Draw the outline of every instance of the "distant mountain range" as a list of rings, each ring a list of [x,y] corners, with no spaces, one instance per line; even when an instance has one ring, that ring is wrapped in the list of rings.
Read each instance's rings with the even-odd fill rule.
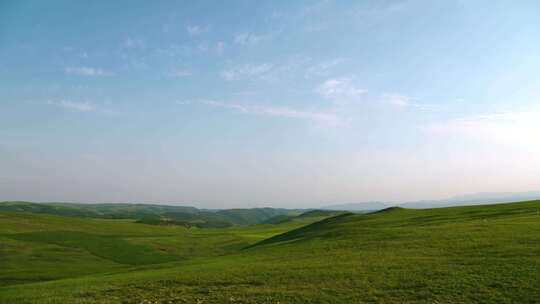
[[[321,209],[330,210],[363,211],[373,211],[395,206],[420,209],[427,208],[435,208],[466,205],[475,205],[496,203],[515,202],[520,201],[540,199],[540,191],[536,191],[532,192],[495,192],[491,193],[487,192],[455,196],[447,199],[437,200],[424,200],[401,203],[383,202],[372,201],[368,202],[341,204],[332,205],[321,207]]]

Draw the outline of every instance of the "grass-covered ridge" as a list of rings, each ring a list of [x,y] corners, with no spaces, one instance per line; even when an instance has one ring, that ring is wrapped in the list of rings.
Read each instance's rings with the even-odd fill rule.
[[[3,270],[0,274],[0,286],[29,282],[53,280],[84,275],[129,269],[133,265],[137,266],[182,261],[188,259],[222,255],[237,251],[258,241],[320,219],[300,219],[281,225],[257,225],[249,227],[234,227],[218,229],[199,229],[195,227],[189,228],[177,225],[151,225],[141,224],[129,219],[125,220],[101,219],[62,216],[27,212],[0,212],[0,264]]]
[[[344,214],[311,222],[299,217],[290,222],[221,229],[204,229],[136,224],[127,221],[82,219],[19,213],[0,213],[1,241],[7,240],[8,246],[0,247],[0,256],[9,260],[9,274],[0,290],[0,299],[8,303],[140,303],[146,300],[162,303],[425,303],[535,303],[540,295],[540,201],[507,204],[418,210],[395,208],[369,214]],[[40,231],[81,231],[98,235],[113,234],[127,242],[181,257],[173,262],[132,266],[97,257],[85,249],[21,239],[11,236]],[[37,263],[32,253],[32,246],[47,247],[46,253],[61,252],[65,257],[74,256],[104,268],[106,272],[86,272],[81,275],[71,274],[44,282],[28,283],[14,280],[25,265],[35,262],[34,277],[42,275],[37,267],[50,271],[45,265]],[[12,254],[28,250],[28,261]],[[51,265],[56,264],[67,268],[67,263],[51,260]],[[21,277],[27,276],[31,282],[31,273],[27,272]],[[14,229],[13,223],[24,223]]]
[[[161,225],[168,225],[172,224],[188,226],[194,226],[202,228],[221,228],[236,225],[246,225],[263,223],[271,218],[282,215],[283,216],[295,215],[302,212],[297,210],[293,210],[278,208],[258,208],[240,209],[208,210],[198,209],[193,207],[145,204],[88,204],[66,203],[39,203],[15,201],[11,202],[0,202],[0,211],[26,212],[66,216],[94,218],[109,219],[135,219],[142,223]]]

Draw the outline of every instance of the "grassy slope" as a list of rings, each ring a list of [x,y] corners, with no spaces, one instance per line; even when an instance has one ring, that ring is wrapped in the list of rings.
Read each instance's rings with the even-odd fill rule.
[[[274,224],[280,224],[295,220],[312,217],[319,217],[321,218],[330,217],[345,213],[350,213],[346,211],[317,210],[309,211],[297,214],[289,214],[287,215],[283,214],[271,217],[261,223]]]
[[[179,206],[170,206],[139,204],[88,204],[66,203],[43,203],[21,202],[0,202],[0,211],[23,212],[27,212],[48,214],[68,216],[72,216],[96,218],[138,218],[148,216],[159,215],[165,213],[172,213],[176,212],[186,214],[195,214],[199,212],[198,208]]]
[[[245,225],[261,223],[277,215],[288,215],[297,211],[293,210],[274,208],[231,209],[211,211],[207,210],[200,210],[194,207],[138,204],[88,204],[66,203],[43,203],[21,202],[0,202],[0,212],[27,212],[45,214],[80,217],[111,219],[132,219],[143,220],[149,223],[163,220],[178,221],[197,224],[206,227],[221,228],[235,225]]]
[[[224,229],[189,229],[178,226],[160,226],[140,224],[127,220],[94,219],[41,214],[10,212],[0,212],[0,286],[5,285],[59,279],[99,273],[107,273],[131,270],[135,266],[155,267],[155,264],[185,260],[194,257],[204,257],[221,255],[239,250],[258,241],[317,220],[291,222],[284,225],[257,225],[246,228],[236,227]]]
[[[540,296],[540,201],[509,204],[420,210],[393,209],[365,215],[344,215],[319,222],[269,238],[248,249],[230,251],[226,255],[187,259],[177,262],[144,267],[139,270],[108,275],[94,275],[48,282],[7,286],[0,289],[0,297],[11,303],[33,302],[38,303],[116,303],[120,302],[139,303],[143,300],[168,301],[175,303],[363,303],[535,303]],[[261,232],[254,227],[231,229],[231,233],[249,238],[251,244],[275,233]],[[274,230],[281,225],[267,225]]]

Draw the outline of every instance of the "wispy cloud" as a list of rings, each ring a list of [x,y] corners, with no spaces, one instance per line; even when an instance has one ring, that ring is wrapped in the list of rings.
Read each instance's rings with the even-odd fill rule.
[[[328,76],[331,70],[335,67],[347,61],[347,59],[343,58],[338,58],[319,63],[307,68],[304,77],[308,79],[316,77]]]
[[[130,49],[131,48],[141,48],[145,46],[145,44],[143,40],[139,38],[135,38],[129,37],[123,41],[122,46],[124,48]]]
[[[279,62],[273,63],[268,63],[242,64],[222,70],[220,74],[222,78],[228,81],[247,79],[256,79],[272,81],[281,81],[288,79],[301,77],[304,67],[310,62],[310,58],[303,56],[292,56],[283,59]]]
[[[262,41],[268,37],[268,36],[264,35],[260,35],[249,32],[243,32],[235,35],[233,40],[236,44],[245,46],[254,45]]]
[[[187,55],[191,54],[192,50],[192,47],[188,45],[184,45],[172,44],[171,45],[160,47],[153,50],[153,54],[150,55],[150,57],[156,56],[175,57]]]
[[[218,41],[215,48],[216,52],[218,55],[222,55],[225,50],[225,42],[221,41]]]
[[[410,1],[381,1],[377,2],[369,2],[363,3],[359,6],[357,10],[352,12],[357,18],[361,18],[366,25],[375,25],[376,23],[383,22],[388,19],[392,17],[392,15],[401,13],[407,10],[410,5],[408,5]]]
[[[80,67],[66,67],[64,70],[67,74],[83,76],[108,76],[113,74],[109,71],[98,68],[82,66]]]
[[[209,26],[203,27],[196,25],[191,25],[186,27],[186,30],[190,36],[197,36],[202,34],[208,31],[209,30]]]
[[[401,108],[406,108],[424,111],[447,112],[451,110],[453,106],[447,103],[438,103],[440,104],[418,102],[418,99],[410,96],[397,93],[386,93],[381,95],[380,102],[386,104]]]
[[[300,110],[288,107],[249,105],[234,103],[229,103],[213,100],[199,100],[195,101],[179,101],[177,104],[185,105],[194,103],[234,110],[241,113],[255,115],[279,117],[286,118],[304,120],[320,125],[336,127],[347,127],[350,123],[336,114],[328,111],[310,111]]]
[[[260,64],[246,64],[242,65],[232,68],[221,71],[221,76],[224,80],[231,81],[241,79],[245,77],[260,77],[269,72],[273,69],[274,65],[267,63]]]
[[[56,101],[50,100],[46,102],[49,105],[64,108],[64,109],[76,112],[90,112],[96,110],[95,105],[89,102],[81,102],[65,100],[60,100]]]
[[[153,54],[150,53],[150,49],[144,39],[135,37],[128,37],[122,41],[119,51],[119,55],[124,62],[124,68],[129,68],[144,69],[149,67],[149,59]],[[162,51],[159,47],[155,52],[160,55],[169,55],[178,49],[171,50],[167,49]]]
[[[412,105],[411,102],[411,98],[408,96],[393,93],[391,94],[384,94],[383,97],[383,101],[387,103],[395,106],[404,107]]]
[[[340,78],[338,79],[331,79],[327,80],[323,83],[317,88],[317,92],[323,97],[331,100],[337,103],[342,103],[354,100],[357,100],[363,96],[368,91],[354,84],[352,80],[348,78]]]

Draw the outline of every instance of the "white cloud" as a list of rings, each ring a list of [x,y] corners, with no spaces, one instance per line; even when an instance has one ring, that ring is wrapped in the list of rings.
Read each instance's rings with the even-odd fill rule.
[[[138,38],[134,38],[128,37],[123,41],[122,46],[127,49],[136,48],[141,48],[145,47],[145,44],[143,40]]]
[[[383,97],[384,102],[385,102],[392,105],[397,106],[403,107],[412,105],[411,104],[411,98],[407,96],[398,94],[384,94]]]
[[[63,108],[71,111],[80,112],[90,112],[95,110],[95,106],[92,103],[88,102],[80,102],[64,100],[60,100],[58,101],[47,101],[47,104]]]
[[[66,67],[64,70],[67,74],[85,76],[107,76],[112,75],[112,73],[108,71],[99,68],[87,67],[83,66],[81,67]]]
[[[154,52],[156,56],[160,56],[175,57],[179,56],[188,55],[192,52],[192,47],[187,45],[183,45],[171,44],[171,45],[160,47],[155,49]]]
[[[119,50],[119,56],[123,59],[124,63],[123,67],[128,69],[135,68],[139,69],[142,68],[149,68],[148,60],[153,54],[150,53],[150,49],[147,47],[146,43],[143,39],[137,38],[128,37],[123,41]],[[155,52],[161,55],[167,55],[172,52],[167,49],[168,53],[162,52],[162,50],[158,48]]]
[[[216,48],[215,48],[218,55],[224,54],[223,53],[225,49],[225,43],[222,41],[218,41],[216,44]]]
[[[208,31],[209,30],[208,27],[203,27],[196,25],[191,25],[193,26],[188,26],[187,25],[186,30],[190,36],[197,36],[202,34]]]
[[[274,81],[283,81],[294,78],[298,78],[301,74],[307,63],[309,63],[311,59],[304,56],[293,56],[282,59],[280,62],[270,63],[242,64],[230,67],[221,71],[220,75],[224,79],[228,81],[244,79],[251,79],[256,78],[261,80]]]
[[[205,53],[209,51],[210,51],[211,48],[210,47],[208,43],[207,42],[204,42],[200,43],[197,47],[198,51],[203,52],[201,53]]]
[[[367,91],[356,86],[350,79],[346,78],[341,78],[339,79],[330,79],[321,84],[317,89],[317,91],[320,95],[333,101],[337,103],[341,103],[346,102],[352,100],[356,100],[363,96]]]
[[[439,112],[447,112],[451,110],[452,106],[451,104],[435,103],[420,103],[417,98],[414,98],[406,95],[395,93],[386,93],[381,96],[380,102],[386,104],[394,106],[400,108],[406,108],[418,110],[422,111]]]
[[[221,101],[209,100],[200,100],[194,102],[201,104],[229,109],[246,114],[279,117],[303,120],[312,122],[320,125],[336,127],[347,127],[349,123],[334,113],[326,111],[309,111],[299,110],[288,107],[265,106],[253,105],[246,105],[235,103],[226,103]],[[176,103],[184,105],[194,103],[190,101],[182,101]]]
[[[245,77],[260,77],[269,72],[273,69],[273,65],[268,63],[264,63],[260,64],[247,64],[241,65],[237,67],[225,70],[221,72],[221,76],[224,80],[231,81],[241,79]]]
[[[343,58],[337,58],[332,60],[320,63],[307,68],[304,77],[308,79],[311,78],[315,77],[328,76],[328,75],[333,68],[347,61],[347,59]]]
[[[260,42],[266,38],[266,36],[254,34],[255,33],[246,32],[242,32],[244,33],[239,33],[234,36],[234,43],[241,45],[254,45]]]

